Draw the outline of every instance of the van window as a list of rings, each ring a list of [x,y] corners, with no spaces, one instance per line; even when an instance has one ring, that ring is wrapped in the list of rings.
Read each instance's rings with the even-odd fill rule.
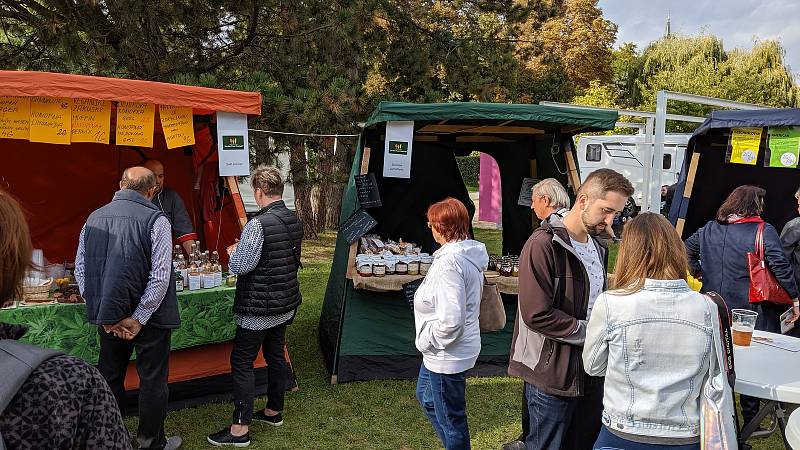
[[[670,169],[672,164],[672,155],[670,154],[664,154],[663,157],[663,169],[666,170]]]
[[[601,160],[602,146],[601,144],[587,144],[586,151],[586,160],[590,162],[597,162]]]

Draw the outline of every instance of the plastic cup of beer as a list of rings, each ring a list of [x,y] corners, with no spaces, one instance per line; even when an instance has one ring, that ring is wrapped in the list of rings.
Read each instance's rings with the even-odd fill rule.
[[[750,346],[753,333],[755,326],[758,313],[754,311],[741,309],[731,309],[732,317],[732,334],[733,344],[739,346]]]

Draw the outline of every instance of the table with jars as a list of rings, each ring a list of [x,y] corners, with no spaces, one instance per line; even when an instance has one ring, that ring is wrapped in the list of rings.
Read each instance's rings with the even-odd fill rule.
[[[367,236],[362,238],[359,247],[360,252],[355,258],[355,266],[352,278],[355,288],[378,292],[402,291],[404,284],[424,278],[428,272],[433,262],[433,256],[420,250],[421,248],[411,243],[388,241],[384,241],[375,236]],[[501,293],[512,294],[518,294],[519,257],[512,255],[500,256],[490,254],[488,270],[484,273],[488,283],[497,284]]]

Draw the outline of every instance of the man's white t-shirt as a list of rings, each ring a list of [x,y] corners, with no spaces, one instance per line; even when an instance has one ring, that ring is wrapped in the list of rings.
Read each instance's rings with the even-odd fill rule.
[[[595,244],[590,237],[585,244],[575,240],[570,237],[571,243],[587,271],[590,284],[589,299],[586,320],[589,320],[593,306],[598,296],[602,293],[604,281],[605,268],[604,268]]]

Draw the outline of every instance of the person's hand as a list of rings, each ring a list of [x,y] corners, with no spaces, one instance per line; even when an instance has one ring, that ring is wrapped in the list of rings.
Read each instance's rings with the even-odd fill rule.
[[[236,239],[234,244],[228,246],[226,250],[229,257],[235,252],[238,246],[239,240],[240,239]]]
[[[137,336],[143,326],[137,320],[129,317],[124,319],[113,325],[103,325],[104,328],[107,333],[113,333],[118,338],[126,340],[131,340]]]

